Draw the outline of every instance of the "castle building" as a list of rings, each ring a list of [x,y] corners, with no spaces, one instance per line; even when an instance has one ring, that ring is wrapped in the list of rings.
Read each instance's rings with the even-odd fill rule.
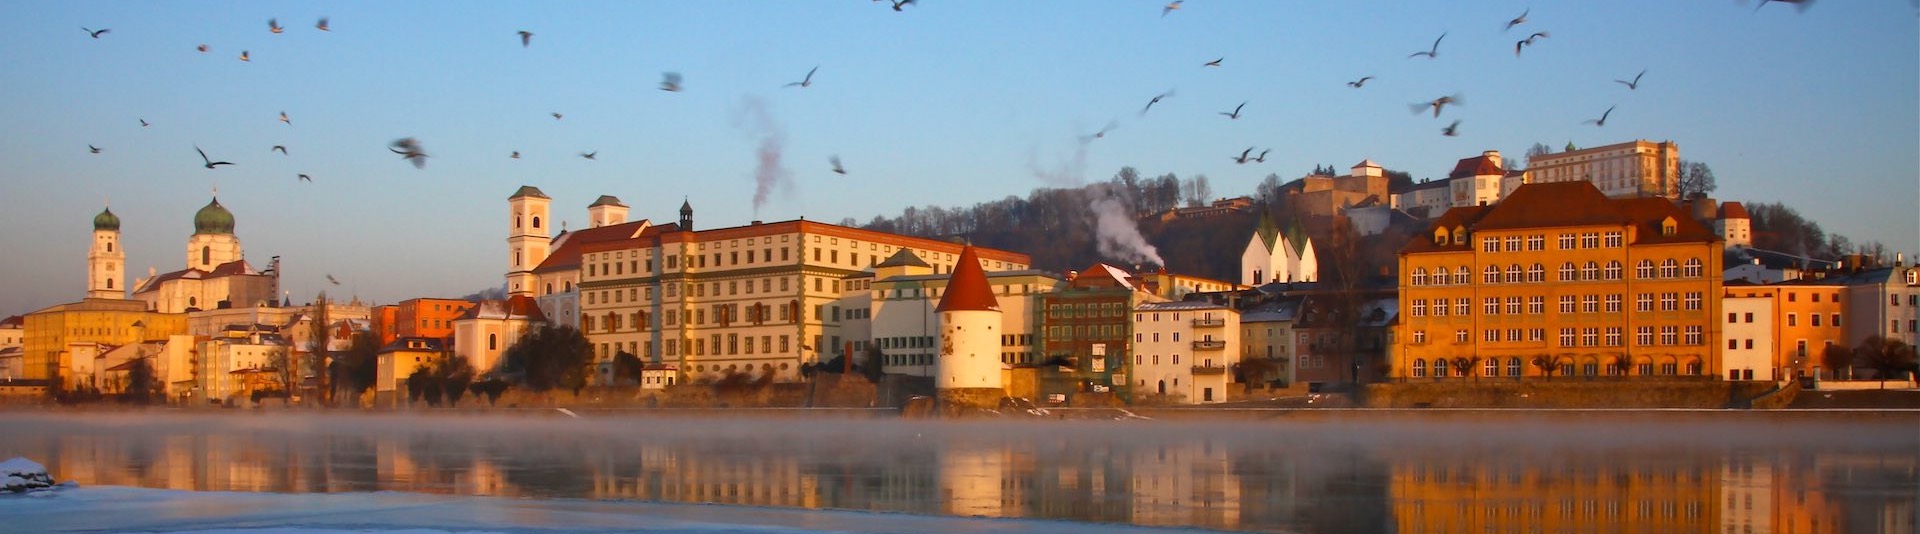
[[[1339,213],[1344,208],[1361,204],[1371,199],[1377,202],[1389,199],[1389,181],[1383,168],[1370,160],[1365,160],[1350,168],[1348,176],[1307,175],[1280,186],[1281,197],[1299,213],[1311,217],[1329,217]]]
[[[1001,348],[1003,339],[1001,326],[1002,312],[974,247],[966,246],[961,252],[952,272],[952,276],[934,312],[941,317],[939,351],[936,358],[935,386],[939,401],[947,405],[993,408],[1006,396],[1002,374]]]
[[[918,257],[912,249],[902,248],[869,270],[847,277],[842,283],[844,294],[836,306],[841,309],[841,331],[843,342],[852,344],[855,355],[878,351],[883,372],[890,374],[933,377],[936,369],[937,340],[941,327],[941,315],[934,310],[952,283],[953,274],[935,274],[933,266]],[[1051,273],[1029,269],[986,272],[988,284],[1000,310],[1000,360],[1006,365],[1037,363],[1040,296],[1061,286],[1063,280]]]
[[[1532,155],[1528,161],[1526,183],[1554,183],[1582,181],[1591,183],[1609,198],[1658,197],[1679,201],[1679,150],[1676,143],[1669,141],[1657,142],[1637,140],[1628,142],[1576,150],[1570,143],[1564,152]]]
[[[913,249],[935,274],[952,274],[963,246],[945,241],[904,236],[799,220],[695,231],[691,203],[683,201],[678,224],[652,225],[648,220],[624,221],[626,207],[606,196],[589,208],[598,226],[548,239],[533,229],[535,220],[550,221],[547,196],[528,185],[509,199],[515,221],[510,236],[509,294],[538,295],[542,314],[559,326],[577,311],[578,328],[588,337],[598,369],[594,381],[611,380],[609,363],[620,351],[635,354],[647,363],[672,364],[681,375],[679,381],[720,378],[730,373],[770,374],[781,382],[799,380],[801,364],[822,362],[845,350],[842,329],[847,310],[840,308],[844,281],[903,249]],[[981,248],[976,253],[985,269],[996,271],[1026,270],[1031,260],[1025,255]]]
[[[1388,360],[1391,379],[1433,379],[1471,376],[1518,378],[1551,375],[1696,376],[1719,369],[1722,245],[1713,232],[1665,197],[1608,198],[1589,181],[1525,184],[1499,205],[1453,208],[1434,221],[1426,236],[1411,241],[1399,254],[1399,332]]]
[[[1743,205],[1738,202],[1726,202],[1719,205],[1718,217],[1713,220],[1714,232],[1723,239],[1725,247],[1730,249],[1752,247],[1752,241],[1751,220]]]
[[[182,313],[194,310],[261,305],[276,300],[278,284],[277,264],[265,272],[255,270],[244,258],[240,241],[234,233],[235,223],[232,213],[215,199],[194,215],[195,233],[188,238],[185,269],[155,275],[149,268],[149,276],[137,282],[133,295],[135,299],[145,302],[149,308],[162,313]],[[101,242],[102,217],[96,217],[96,246]],[[97,260],[105,266],[120,260],[107,256]],[[114,216],[111,226],[117,236],[118,220]],[[116,237],[104,243],[117,241]]]
[[[1262,209],[1260,219],[1243,253],[1241,261],[1242,285],[1257,286],[1275,282],[1304,282],[1317,280],[1318,264],[1312,241],[1298,220],[1293,221],[1283,235],[1268,211]]]

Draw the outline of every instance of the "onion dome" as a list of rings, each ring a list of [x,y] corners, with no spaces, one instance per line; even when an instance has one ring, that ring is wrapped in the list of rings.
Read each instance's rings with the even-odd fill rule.
[[[96,216],[93,221],[95,231],[118,231],[120,228],[120,219],[108,208]]]
[[[194,217],[195,234],[229,235],[233,233],[235,222],[232,213],[218,203],[217,198],[198,211]]]

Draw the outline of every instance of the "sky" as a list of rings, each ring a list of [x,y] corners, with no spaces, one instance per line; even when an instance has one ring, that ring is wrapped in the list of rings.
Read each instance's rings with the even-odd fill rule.
[[[216,190],[253,265],[282,257],[282,287],[301,303],[319,293],[383,304],[416,297],[455,297],[502,284],[507,259],[508,196],[521,185],[536,185],[553,198],[553,216],[577,230],[597,195],[614,194],[633,208],[629,218],[671,222],[685,199],[702,229],[799,218],[830,222],[896,214],[907,205],[959,206],[1108,178],[1125,165],[1147,174],[1207,175],[1217,196],[1248,194],[1270,172],[1290,180],[1326,163],[1342,170],[1366,158],[1419,178],[1444,177],[1456,160],[1493,149],[1518,158],[1533,144],[1594,146],[1640,139],[1676,141],[1682,158],[1711,165],[1723,200],[1788,203],[1829,231],[1913,254],[1920,247],[1920,8],[1911,0],[1829,1],[1806,8],[1732,0],[1583,2],[1267,1],[1191,0],[1167,14],[1159,1],[921,1],[894,12],[884,0],[701,2],[0,2],[0,274],[0,317],[78,300],[83,294],[90,221],[107,204],[120,216],[129,274],[183,269],[192,216]],[[419,170],[386,149],[403,136],[416,138],[430,157]],[[1437,118],[1409,113],[1409,105],[1456,93],[1464,103]],[[1249,146],[1272,150],[1265,163],[1238,165],[1230,159]],[[1515,58],[1514,42],[1540,30],[1551,33]],[[194,146],[235,165],[206,170]],[[1445,33],[1436,58],[1407,58]],[[665,72],[683,75],[680,92],[658,90]],[[782,87],[817,67],[809,87]],[[1637,90],[1618,84],[1646,69]],[[1584,123],[1615,107],[1604,127]],[[1456,138],[1439,135],[1454,120],[1461,121]],[[1220,116],[1245,101],[1240,119]],[[1174,93],[1142,114],[1149,98]],[[1527,23],[1503,29],[1525,10]],[[1345,82],[1374,76],[1359,90]]]

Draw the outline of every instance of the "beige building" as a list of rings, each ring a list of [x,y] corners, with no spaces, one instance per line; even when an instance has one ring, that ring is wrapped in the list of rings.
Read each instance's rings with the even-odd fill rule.
[[[402,404],[408,397],[406,381],[415,371],[429,369],[446,359],[448,355],[441,340],[433,338],[402,337],[378,350],[376,362],[377,367],[374,388],[374,402],[376,406],[396,406]]]
[[[655,225],[646,220],[624,222],[625,208],[603,198],[588,210],[601,225],[543,242],[532,222],[552,220],[546,208],[551,201],[536,188],[524,187],[508,200],[517,224],[509,240],[515,254],[508,273],[510,294],[577,293],[580,330],[588,336],[599,370],[610,372],[612,357],[621,352],[636,354],[646,363],[673,363],[684,380],[717,379],[729,373],[771,374],[778,380],[798,380],[800,365],[829,359],[844,347],[841,326],[846,310],[838,308],[844,280],[909,247],[938,274],[952,272],[963,245],[799,220],[695,231],[691,205],[683,202],[677,224]],[[983,267],[990,272],[1024,270],[1031,262],[1025,255],[979,248]],[[551,318],[557,313],[543,301],[541,310]],[[594,381],[612,379],[603,371]]]
[[[237,403],[244,401],[256,390],[287,391],[293,375],[286,368],[291,349],[286,339],[281,336],[278,328],[268,325],[229,325],[218,335],[198,343],[195,379],[201,398],[217,401]]]
[[[1135,382],[1136,399],[1150,395],[1173,402],[1196,404],[1225,402],[1230,378],[1229,370],[1241,360],[1241,333],[1240,312],[1226,306],[1203,301],[1143,302],[1133,308],[1132,378]]]
[[[856,354],[866,354],[870,347],[880,350],[885,373],[934,377],[941,316],[933,311],[951,281],[951,274],[933,274],[933,266],[920,259],[912,249],[902,248],[867,272],[853,275],[842,282],[847,292],[840,301],[842,343],[851,343]],[[1042,295],[1065,283],[1054,274],[1033,270],[987,272],[987,281],[1000,309],[1000,359],[1003,364],[1038,363],[1036,332],[1039,326],[1035,311]]]
[[[533,298],[523,295],[516,295],[500,301],[489,300],[480,302],[453,322],[454,356],[466,360],[477,373],[484,373],[495,368],[503,357],[505,352],[527,332],[544,324],[546,320]]]
[[[157,275],[150,266],[149,275],[135,284],[134,298],[147,303],[151,309],[165,313],[183,313],[188,311],[232,307],[263,306],[276,300],[278,288],[277,265],[264,272],[255,270],[244,258],[240,241],[234,234],[234,216],[215,199],[196,213],[194,219],[195,233],[188,238],[185,268]],[[100,234],[101,220],[96,218],[96,234]],[[112,227],[118,230],[117,216]]]
[[[1609,198],[1658,197],[1679,201],[1679,150],[1676,143],[1669,141],[1657,142],[1638,140],[1628,142],[1576,150],[1570,143],[1564,152],[1537,155],[1529,158],[1525,183],[1549,183],[1583,181],[1591,182]]]
[[[1361,204],[1372,198],[1376,203],[1389,199],[1389,182],[1382,167],[1370,160],[1365,160],[1351,167],[1348,176],[1308,175],[1285,184],[1280,188],[1282,199],[1296,209],[1295,213],[1310,216],[1328,217],[1338,214],[1345,208]]]

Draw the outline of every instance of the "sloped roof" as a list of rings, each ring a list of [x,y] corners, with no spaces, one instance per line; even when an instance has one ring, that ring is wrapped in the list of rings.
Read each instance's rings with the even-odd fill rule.
[[[24,317],[20,315],[14,315],[0,320],[0,328],[23,328],[24,322]]]
[[[586,244],[607,242],[633,238],[663,228],[659,226],[651,226],[648,220],[643,219],[624,223],[580,230],[562,234],[557,240],[556,247],[532,272],[541,273],[561,270],[578,269],[581,263],[582,246]],[[670,231],[676,225],[663,225]]]
[[[191,268],[160,274],[148,279],[134,290],[136,294],[157,290],[160,284],[167,281],[179,279],[195,280],[220,278],[230,276],[265,276],[255,269],[243,259],[222,264],[209,271]]]
[[[1627,223],[1630,219],[1590,182],[1580,181],[1528,184],[1518,188],[1475,225],[1475,229],[1495,229],[1574,226]]]
[[[937,312],[958,311],[1000,311],[997,300],[993,295],[984,270],[980,265],[980,261],[972,246],[968,245],[963,249],[956,263],[951,279],[936,309]]]
[[[885,260],[874,267],[898,267],[902,266],[923,267],[932,267],[927,263],[916,255],[908,248],[902,247]]]
[[[528,185],[523,185],[513,194],[509,198],[510,200],[515,198],[528,197],[546,199],[551,199],[536,187]]]
[[[525,295],[516,295],[504,300],[484,300],[469,308],[455,320],[490,319],[498,320],[513,319],[519,319],[540,322],[545,322],[546,320],[535,299]]]
[[[1719,216],[1723,219],[1748,219],[1750,218],[1742,203],[1730,201],[1721,204]]]
[[[1490,156],[1484,154],[1477,156],[1458,160],[1456,167],[1448,174],[1449,178],[1456,178],[1474,176],[1504,176],[1507,172],[1493,161]]]
[[[1276,249],[1276,241],[1279,235],[1279,229],[1270,212],[1263,207],[1255,230],[1257,235],[1262,242],[1266,250],[1270,251]]]
[[[1708,227],[1689,216],[1687,212],[1670,201],[1659,197],[1640,197],[1612,201],[1637,229],[1636,244],[1694,242],[1718,241],[1722,239]],[[1662,235],[1661,228],[1663,221],[1670,217],[1676,221],[1676,231],[1671,235]]]
[[[1432,235],[1435,230],[1442,228],[1471,227],[1493,210],[1495,206],[1485,206],[1477,205],[1449,209],[1429,225],[1425,234],[1409,241],[1401,252],[1406,253],[1435,252],[1442,251],[1462,251],[1471,249],[1470,243],[1459,243],[1437,244],[1433,242]]]
[[[621,202],[618,198],[611,195],[600,195],[589,207],[610,206],[626,207],[628,206]]]
[[[401,337],[379,349],[377,353],[385,353],[399,351],[444,351],[444,345],[441,339],[424,337]],[[424,347],[418,348],[409,347],[410,342],[421,342]]]
[[[1293,252],[1297,255],[1304,254],[1305,249],[1310,239],[1303,225],[1297,217],[1292,220],[1287,231],[1287,242],[1293,248]]]

